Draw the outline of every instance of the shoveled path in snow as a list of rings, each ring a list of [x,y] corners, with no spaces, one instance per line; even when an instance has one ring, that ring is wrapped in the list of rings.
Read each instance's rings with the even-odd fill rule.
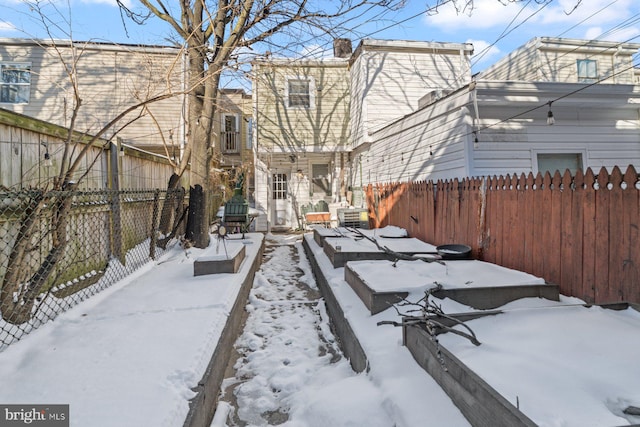
[[[384,409],[382,394],[365,374],[356,374],[340,350],[330,329],[324,302],[320,296],[308,261],[302,247],[300,234],[271,234],[267,236],[263,263],[255,278],[247,307],[248,315],[243,333],[236,342],[237,357],[232,357],[223,386],[223,393],[211,427],[254,426],[279,425],[293,427],[347,426],[390,427],[395,425]]]

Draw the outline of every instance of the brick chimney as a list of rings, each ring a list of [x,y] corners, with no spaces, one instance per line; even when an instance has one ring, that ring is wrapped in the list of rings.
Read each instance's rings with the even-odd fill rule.
[[[346,38],[338,38],[333,40],[334,57],[341,58],[349,58],[352,53],[352,44],[350,39]]]

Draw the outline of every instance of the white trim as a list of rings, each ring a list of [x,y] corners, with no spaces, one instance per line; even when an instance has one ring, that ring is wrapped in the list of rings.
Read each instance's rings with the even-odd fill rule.
[[[0,66],[6,66],[24,67],[28,69],[29,75],[29,83],[6,83],[2,80],[2,76],[0,75],[0,86],[12,86],[26,87],[28,88],[27,99],[25,102],[0,102],[0,105],[28,105],[31,101],[32,78],[33,70],[32,71],[33,66],[32,62],[28,61],[27,62],[13,61],[0,61]],[[0,73],[2,72],[1,67],[0,68]]]
[[[315,78],[312,76],[285,76],[284,95],[284,99],[285,107],[289,109],[300,109],[304,110],[311,109],[315,109],[316,103],[316,89]],[[289,103],[289,80],[300,80],[309,82],[309,107],[299,106],[291,106]]]
[[[538,154],[580,154],[582,163],[582,170],[585,171],[587,167],[587,156],[588,150],[585,148],[554,148],[556,149],[548,148],[542,149],[531,149],[531,157],[533,174],[537,175],[539,171],[538,162]]]

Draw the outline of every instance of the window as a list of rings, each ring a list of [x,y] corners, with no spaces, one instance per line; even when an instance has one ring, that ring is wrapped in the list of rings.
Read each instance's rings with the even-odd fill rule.
[[[537,153],[538,172],[544,175],[548,171],[553,176],[557,170],[562,175],[568,168],[573,176],[577,170],[582,170],[583,168],[582,153]]]
[[[222,121],[221,148],[223,153],[239,153],[239,140],[240,142],[239,133],[239,117],[235,115],[230,115],[224,114],[222,117]]]
[[[286,174],[281,174],[277,173],[273,175],[273,200],[285,200],[287,197],[287,178]]]
[[[578,77],[578,81],[588,83],[598,81],[597,62],[598,61],[594,60],[582,59],[584,60],[577,60]]]
[[[253,134],[253,120],[252,118],[248,118],[247,130],[246,149],[250,149],[252,148]]]
[[[0,64],[0,103],[24,104],[29,102],[30,90],[30,64],[6,63]]]
[[[312,193],[322,193],[327,196],[331,195],[331,187],[329,171],[329,164],[312,164]]]
[[[286,82],[285,93],[287,107],[292,108],[312,108],[315,101],[313,92],[314,82],[312,79],[298,78],[287,78]]]

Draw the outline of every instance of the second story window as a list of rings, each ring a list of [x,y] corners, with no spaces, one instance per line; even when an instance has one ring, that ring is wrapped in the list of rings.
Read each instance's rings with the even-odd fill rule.
[[[314,83],[312,79],[296,78],[288,78],[286,81],[286,105],[290,108],[312,108],[314,101],[313,93]]]
[[[240,131],[239,124],[240,120],[238,115],[223,114],[222,119],[221,149],[222,153],[238,153],[240,150]]]
[[[597,60],[582,59],[584,60],[577,60],[578,82],[584,82],[589,83],[594,82],[598,80],[597,64]]]
[[[0,63],[0,103],[19,104],[25,104],[29,102],[31,69],[30,64],[8,63]]]

